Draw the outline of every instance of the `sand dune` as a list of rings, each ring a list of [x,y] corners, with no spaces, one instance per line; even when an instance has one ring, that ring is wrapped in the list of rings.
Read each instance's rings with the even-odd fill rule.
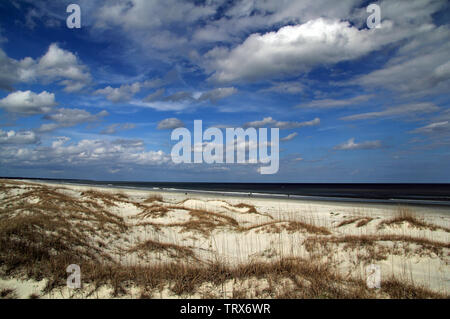
[[[449,297],[450,211],[441,208],[429,207],[403,207],[384,205],[270,199],[131,190],[6,180],[0,180],[0,250],[1,268],[0,292],[3,297],[76,298],[284,298],[430,298]],[[66,267],[71,264],[80,264],[83,284],[81,289],[66,288]],[[371,289],[366,286],[366,265],[375,264],[381,267],[381,289]]]

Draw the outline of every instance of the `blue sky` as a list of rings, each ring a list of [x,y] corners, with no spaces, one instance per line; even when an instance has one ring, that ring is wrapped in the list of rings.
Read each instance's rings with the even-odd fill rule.
[[[444,0],[376,1],[381,10],[381,28],[371,29],[366,25],[368,1],[351,0],[333,1],[174,1],[117,0],[109,1],[17,1],[0,2],[0,176],[13,176],[118,180],[165,181],[260,182],[450,182],[450,28],[450,5]],[[169,138],[173,129],[182,125],[191,130],[196,119],[203,120],[204,127],[280,127],[280,169],[276,175],[258,174],[258,164],[174,164],[169,156],[174,142]],[[66,8],[72,2],[81,7],[81,29],[68,29]]]

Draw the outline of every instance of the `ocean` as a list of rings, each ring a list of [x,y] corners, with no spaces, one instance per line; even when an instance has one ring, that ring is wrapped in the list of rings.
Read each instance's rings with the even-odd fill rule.
[[[384,203],[405,203],[423,205],[441,205],[450,206],[450,184],[373,184],[369,183],[357,184],[296,183],[227,183],[155,182],[109,181],[77,180],[71,179],[33,179],[42,181],[84,185],[111,187],[122,187],[136,189],[170,191],[180,191],[190,193],[211,193],[234,196],[269,197],[292,199],[299,199],[341,201],[350,201]]]

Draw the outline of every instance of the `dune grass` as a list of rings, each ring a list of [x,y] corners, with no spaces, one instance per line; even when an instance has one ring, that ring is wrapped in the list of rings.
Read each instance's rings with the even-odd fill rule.
[[[169,243],[165,243],[159,242],[152,240],[147,240],[137,244],[133,247],[128,250],[130,252],[167,252],[170,256],[175,257],[184,258],[188,257],[195,258],[195,255],[192,249],[179,245]]]
[[[16,292],[15,289],[9,288],[4,288],[0,289],[0,299],[17,299],[18,297]]]
[[[352,224],[356,222],[356,227],[360,227],[365,226],[371,221],[374,219],[370,217],[356,217],[354,218],[353,218],[341,221],[337,226],[337,227],[341,227]]]
[[[103,287],[112,287],[112,296],[128,296],[133,286],[141,289],[141,298],[149,298],[164,290],[178,297],[196,296],[223,297],[223,287],[232,286],[227,297],[242,298],[256,297],[261,298],[449,298],[445,293],[434,292],[426,288],[399,278],[391,277],[382,282],[381,290],[369,290],[364,281],[355,277],[343,276],[332,263],[323,262],[317,256],[317,246],[346,244],[349,248],[367,247],[372,259],[377,260],[381,254],[372,248],[382,242],[414,244],[442,256],[445,250],[450,248],[450,244],[424,237],[417,237],[401,234],[337,234],[334,229],[322,226],[301,216],[290,219],[274,219],[268,222],[258,222],[247,224],[241,222],[242,213],[231,210],[227,213],[202,209],[189,209],[180,204],[166,203],[160,195],[151,195],[143,201],[136,202],[126,194],[103,192],[92,190],[81,192],[79,197],[67,195],[66,191],[40,185],[1,182],[0,191],[6,194],[0,201],[0,251],[1,276],[39,280],[46,278],[48,282],[42,294],[65,288],[67,276],[66,269],[69,264],[79,264],[82,270],[83,287],[90,286],[88,296]],[[288,236],[295,235],[298,240],[292,240],[291,245],[302,245],[309,251],[316,251],[302,257],[286,255],[278,255],[271,260],[248,259],[233,265],[221,259],[201,259],[199,247],[189,246],[181,240],[184,233],[202,235],[201,243],[206,240],[213,241],[215,232],[225,231],[239,236],[246,235],[257,241],[265,235]],[[403,213],[380,223],[384,227],[405,222],[431,230],[440,229],[409,214]],[[139,212],[127,219],[115,213],[121,204],[135,205]],[[358,228],[372,221],[372,217],[359,217],[341,222],[339,227],[355,223]],[[135,234],[144,233],[144,226],[151,226],[162,234],[153,237],[148,236],[141,240]],[[186,215],[188,221],[175,221],[165,220],[174,209]],[[260,214],[253,205],[241,203],[230,207],[247,208],[247,213]],[[3,289],[0,293],[0,297],[16,297],[16,292]],[[137,261],[123,262],[121,256],[137,255]],[[258,287],[248,288],[245,283],[256,280]],[[153,258],[155,253],[168,257],[164,261]],[[37,293],[29,298],[41,297]]]
[[[432,231],[438,230],[442,230],[446,232],[450,232],[450,228],[440,226],[425,222],[414,215],[410,209],[400,207],[394,217],[387,220],[382,221],[378,226],[379,229],[383,229],[385,226],[398,225],[403,223],[407,223],[417,228],[422,229],[428,229]]]

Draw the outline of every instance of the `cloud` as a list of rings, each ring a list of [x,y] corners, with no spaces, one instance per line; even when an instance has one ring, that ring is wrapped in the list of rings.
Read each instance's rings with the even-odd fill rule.
[[[180,127],[184,127],[184,123],[180,120],[176,118],[168,118],[163,120],[158,123],[157,129],[161,130],[165,130],[174,129]]]
[[[195,28],[197,23],[204,19],[215,16],[217,8],[222,4],[215,1],[204,1],[200,3],[189,1],[168,0],[164,1],[129,0],[118,0],[111,3],[100,2],[90,10],[86,10],[93,25],[92,32],[98,36],[109,36],[112,29],[115,36],[122,39],[121,46],[133,48],[130,52],[145,52],[147,58],[173,62],[174,57],[187,56],[192,45],[189,35],[185,32],[190,28]]]
[[[223,99],[232,95],[236,93],[237,89],[233,87],[227,87],[225,88],[218,88],[205,92],[201,93],[197,100],[200,101],[210,101],[211,103],[215,103],[222,99]]]
[[[92,21],[94,31],[113,30],[115,35],[120,34],[133,41],[133,46],[140,46],[151,50],[156,48],[175,51],[182,54],[194,46],[203,46],[214,42],[233,44],[249,32],[260,30],[266,30],[270,27],[307,21],[313,17],[333,17],[339,19],[347,18],[355,5],[359,4],[361,0],[343,0],[336,3],[325,0],[309,1],[300,0],[294,1],[289,0],[267,1],[187,1],[167,0],[162,2],[139,0],[117,0],[110,4],[97,4],[96,11],[92,0],[80,2],[80,6],[92,9],[86,11],[85,20]],[[184,31],[189,29],[189,35]]]
[[[130,100],[134,95],[135,94],[139,92],[140,88],[139,83],[135,83],[131,85],[123,85],[118,88],[113,88],[110,86],[108,86],[103,89],[96,90],[93,95],[103,95],[110,101],[116,103]]]
[[[342,144],[338,145],[333,148],[335,150],[360,150],[377,149],[382,147],[382,143],[378,140],[374,141],[368,141],[359,143],[355,143],[355,138],[351,138],[346,142]]]
[[[8,57],[0,47],[0,89],[11,91],[13,90],[13,86],[19,79],[19,62]]]
[[[54,43],[49,46],[47,51],[42,57],[37,60],[27,57],[19,61],[9,58],[0,48],[0,67],[1,73],[8,72],[7,75],[0,76],[0,88],[11,90],[14,83],[26,83],[35,81],[39,81],[45,84],[55,82],[64,87],[65,92],[73,92],[81,90],[91,82],[91,76],[87,67],[80,62],[76,55],[66,50],[59,48],[58,44]]]
[[[309,126],[315,126],[320,124],[320,119],[316,118],[310,121],[300,122],[277,121],[275,120],[271,117],[267,117],[260,121],[258,121],[248,122],[244,124],[244,128],[252,127],[256,128],[265,127],[277,127],[281,129],[288,129],[299,128]]]
[[[168,102],[162,101],[146,102],[137,100],[133,100],[129,102],[129,103],[134,106],[138,107],[149,108],[159,111],[174,111],[179,112],[191,107],[193,105],[185,101],[179,102]]]
[[[153,93],[150,94],[142,100],[145,102],[151,102],[159,100],[164,94],[165,90],[166,89],[163,88],[159,89]]]
[[[331,99],[315,100],[308,103],[298,105],[297,107],[314,108],[337,108],[349,106],[365,102],[375,96],[373,95],[360,95],[351,98],[345,99]]]
[[[95,36],[109,35],[111,30],[122,46],[129,45],[139,51],[144,50],[148,56],[154,57],[159,54],[162,59],[174,59],[174,56],[187,56],[193,48],[201,52],[217,43],[224,45],[234,47],[243,42],[252,33],[270,30],[287,25],[298,25],[320,17],[325,19],[338,21],[347,20],[358,28],[363,28],[368,15],[360,0],[346,0],[336,1],[322,0],[310,1],[306,0],[250,1],[187,1],[167,0],[161,3],[142,0],[116,0],[111,3],[104,3],[104,1],[80,0],[79,3],[83,9],[83,25],[90,26]],[[430,23],[432,14],[440,10],[447,1],[425,0],[412,0],[399,3],[387,1],[377,1],[381,6],[383,20],[393,21],[395,26],[403,29],[388,32],[390,37],[397,38],[408,29],[413,33],[419,24]],[[50,4],[46,1],[35,0],[32,5],[39,7],[40,21],[44,22],[51,17],[58,17],[64,23],[65,15],[60,13],[65,9],[62,5]],[[137,65],[142,61],[136,60]]]
[[[359,30],[348,22],[336,20],[319,18],[299,25],[281,27],[278,31],[262,34],[252,34],[241,44],[231,50],[224,47],[217,47],[209,51],[205,56],[207,70],[215,71],[211,79],[218,82],[249,81],[258,81],[264,79],[278,78],[288,76],[295,76],[309,71],[316,66],[333,64],[358,58],[368,53],[383,44],[386,40],[381,41],[374,38],[374,31],[365,29]],[[386,33],[389,25],[379,32]]]
[[[235,1],[223,7],[224,12],[224,16],[219,19],[212,19],[206,23],[198,27],[193,36],[193,40],[199,42],[217,42],[234,43],[244,35],[260,30],[266,30],[281,25],[297,24],[302,21],[307,21],[313,18],[321,17],[342,19],[347,19],[350,15],[355,5],[359,4],[360,0],[344,0],[337,2],[332,2],[325,0],[308,1],[302,0],[293,1],[291,0],[278,0],[276,1]]]
[[[191,101],[195,100],[193,96],[192,97],[192,93],[183,91],[180,91],[170,95],[163,98],[162,101],[171,102],[178,102]]]
[[[95,91],[93,95],[102,95],[106,97],[110,101],[115,103],[122,102],[130,101],[136,93],[138,93],[141,89],[146,88],[158,86],[160,82],[156,80],[150,80],[148,81],[140,82],[136,82],[132,84],[124,84],[117,88],[114,88],[110,86]]]
[[[450,122],[448,121],[442,121],[444,122],[440,122],[432,123],[427,125],[416,129],[411,132],[415,133],[423,133],[427,134],[444,133],[450,132]]]
[[[23,114],[27,115],[47,113],[51,111],[53,107],[57,105],[54,94],[44,91],[39,94],[37,94],[28,90],[29,91],[18,91],[11,93],[7,96],[0,100],[0,108],[2,108],[9,112]]]
[[[83,123],[93,122],[97,121],[106,116],[110,114],[106,111],[102,111],[97,114],[91,114],[90,112],[80,109],[60,108],[54,113],[43,116],[45,120],[49,120],[55,122],[41,125],[41,126],[37,131],[42,133],[47,132],[63,127],[71,127]]]
[[[31,29],[34,29],[36,26],[35,18],[39,18],[39,15],[36,9],[33,8],[33,9],[28,10],[28,11],[25,17],[26,22],[26,26]]]
[[[367,29],[365,24],[368,16],[366,9],[358,0],[332,3],[321,1],[271,1],[259,2],[251,1],[234,3],[226,12],[226,18],[213,21],[202,28],[203,39],[214,41],[213,34],[217,35],[216,42],[231,42],[231,46],[217,46],[207,52],[199,62],[211,76],[211,80],[223,83],[264,81],[270,79],[290,78],[307,73],[316,67],[331,66],[344,61],[355,61],[388,45],[401,46],[400,51],[395,51],[396,58],[388,62],[386,72],[369,74],[350,81],[352,85],[380,86],[397,91],[405,89],[409,92],[431,90],[438,81],[440,93],[445,90],[448,77],[447,67],[442,64],[448,62],[449,38],[448,25],[436,27],[433,20],[433,15],[445,9],[446,1],[432,0],[416,0],[396,2],[390,1],[379,1],[382,13],[382,27],[374,30]],[[254,33],[271,29],[285,25],[277,30],[264,33]],[[242,41],[242,35],[247,37]],[[426,74],[425,78],[420,74]]]
[[[39,0],[32,1],[26,0],[24,2],[28,2],[26,7],[20,8],[20,4],[16,1],[12,1],[12,4],[18,9],[25,11],[27,7],[28,7],[28,11],[24,15],[24,22],[17,20],[16,23],[18,24],[22,24],[29,29],[34,30],[38,26],[44,26],[48,28],[60,27],[64,21],[65,17],[58,13],[65,12],[65,7],[61,6],[57,6],[57,3],[47,3],[42,6]],[[49,12],[49,8],[53,7],[55,9],[59,9],[57,14]],[[34,6],[29,7],[27,6],[31,4]]]
[[[212,103],[216,103],[222,99],[226,98],[236,93],[237,89],[233,87],[227,87],[223,88],[218,88],[202,92],[196,92],[180,91],[167,96],[163,96],[164,90],[162,89],[151,94],[141,101],[132,101],[131,104],[141,107],[147,107],[162,111],[180,111],[195,106],[195,103],[204,103],[208,101]]]
[[[302,93],[305,89],[304,85],[299,83],[293,82],[282,82],[280,83],[276,83],[270,87],[268,88],[262,89],[261,92],[274,92],[286,94],[297,94]]]
[[[42,133],[44,133],[52,131],[57,129],[61,127],[63,127],[62,126],[56,123],[48,123],[46,124],[42,124],[37,130],[37,132]]]
[[[135,128],[136,126],[135,124],[131,123],[126,123],[118,124],[120,123],[116,123],[108,126],[103,130],[102,129],[101,134],[114,134],[119,131],[129,130]]]
[[[37,142],[39,140],[35,133],[31,131],[24,131],[16,132],[13,130],[7,131],[7,132],[0,129],[0,144],[16,144],[14,145],[23,144],[33,144]]]
[[[417,34],[414,39],[407,42],[397,50],[395,55],[380,69],[375,70],[367,74],[350,81],[349,84],[353,84],[360,85],[371,88],[383,88],[402,93],[406,95],[425,95],[435,93],[447,93],[447,89],[450,85],[450,63],[448,60],[448,54],[450,51],[450,29],[448,25],[437,27],[433,25],[425,25],[417,29]]]
[[[108,111],[102,111],[95,115],[87,111],[80,109],[59,108],[56,113],[51,114],[44,116],[45,119],[54,121],[60,123],[65,123],[76,124],[80,123],[96,121],[101,118],[108,115]]]
[[[432,103],[426,102],[422,103],[406,104],[388,108],[386,110],[377,112],[371,112],[347,116],[340,119],[345,120],[351,121],[356,120],[360,120],[382,118],[387,118],[403,116],[407,116],[411,117],[419,114],[437,112],[440,108]]]
[[[5,147],[0,149],[0,163],[35,167],[49,166],[54,167],[58,165],[69,166],[74,167],[82,165],[99,165],[104,168],[120,165],[138,165],[153,166],[171,162],[170,156],[161,151],[146,151],[143,142],[139,140],[122,139],[110,141],[106,140],[96,140],[84,139],[74,143],[69,143],[70,138],[66,137],[57,137],[50,146],[39,146],[32,148],[26,148],[15,146]]]
[[[297,136],[299,135],[297,134],[299,133],[295,132],[293,133],[292,133],[283,138],[280,139],[280,141],[289,141],[293,139]]]
[[[52,43],[45,55],[41,57],[37,63],[33,61],[29,60],[29,66],[22,71],[26,73],[25,79],[32,79],[37,78],[46,81],[59,81],[59,84],[65,87],[64,90],[68,92],[73,92],[78,91],[85,87],[91,80],[91,76],[86,66],[82,64],[74,54],[69,51],[61,49],[56,43]]]
[[[196,102],[194,101],[202,102],[209,101],[212,103],[216,103],[220,100],[230,96],[236,93],[237,89],[233,87],[226,87],[222,88],[218,88],[203,92],[194,94],[193,92],[180,91],[160,99],[163,101],[170,102]],[[148,98],[145,99],[148,100]]]
[[[168,0],[163,2],[140,0],[119,0],[112,4],[106,4],[98,9],[95,27],[105,29],[119,27],[128,30],[152,30],[166,25],[177,24],[181,21],[187,23],[191,23],[215,14],[217,6],[213,4],[197,5],[191,2]],[[154,17],[149,20],[149,16]]]

